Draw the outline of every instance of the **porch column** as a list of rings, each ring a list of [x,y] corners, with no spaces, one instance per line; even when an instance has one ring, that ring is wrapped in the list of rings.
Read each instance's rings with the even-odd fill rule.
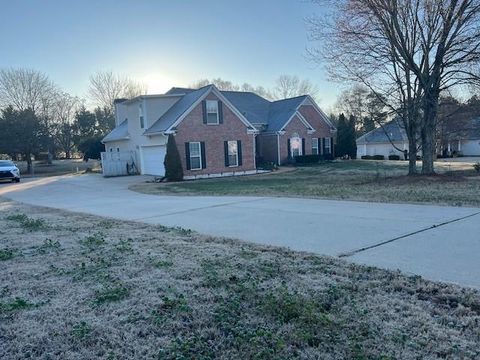
[[[462,151],[461,144],[461,140],[458,140],[458,151]]]

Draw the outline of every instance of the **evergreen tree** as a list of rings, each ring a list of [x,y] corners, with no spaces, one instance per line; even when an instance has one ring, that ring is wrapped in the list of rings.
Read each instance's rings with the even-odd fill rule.
[[[352,159],[356,159],[357,154],[356,135],[356,127],[355,129],[356,120],[354,116],[350,114],[350,118],[347,127],[348,140],[347,141],[348,147],[346,152]]]
[[[336,152],[336,156],[341,157],[342,157],[348,154],[348,149],[349,137],[348,130],[349,132],[347,121],[344,114],[343,113],[339,115],[337,123],[337,139]]]
[[[165,170],[165,176],[168,181],[183,181],[183,170],[179,152],[176,145],[175,138],[171,133],[168,138],[167,147],[167,151],[164,162]]]

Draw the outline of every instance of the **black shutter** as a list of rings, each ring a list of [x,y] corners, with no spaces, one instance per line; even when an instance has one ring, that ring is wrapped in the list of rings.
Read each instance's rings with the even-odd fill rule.
[[[201,147],[201,153],[202,165],[202,169],[205,169],[206,167],[206,161],[205,146],[205,142],[202,142],[200,143]]]
[[[330,151],[332,156],[332,160],[334,157],[334,140],[333,142],[334,138],[332,137],[330,139],[331,151]]]
[[[186,142],[185,145],[186,162],[186,166],[187,170],[190,170],[191,168],[190,157],[190,153],[189,142]]]
[[[291,151],[290,142],[290,138],[288,138],[287,141],[287,145],[288,159],[292,158],[291,157]]]
[[[228,167],[229,165],[228,148],[228,141],[224,141],[224,155],[225,167]]]
[[[326,155],[325,139],[326,138],[322,138],[322,154],[325,155]]]
[[[302,155],[306,155],[305,148],[305,138],[302,138]]]
[[[242,166],[243,162],[242,161],[242,149],[241,142],[239,139],[237,142],[238,159],[238,166]]]
[[[222,124],[223,124],[223,103],[220,101],[218,101],[218,109],[219,123]]]
[[[206,100],[203,100],[202,102],[202,106],[203,122],[205,124],[207,124],[207,113],[206,104]]]

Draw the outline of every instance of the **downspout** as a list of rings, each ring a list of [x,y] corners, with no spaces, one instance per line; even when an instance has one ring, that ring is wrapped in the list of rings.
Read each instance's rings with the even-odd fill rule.
[[[257,154],[256,153],[256,142],[257,134],[253,134],[253,155],[254,165],[254,169],[257,169],[256,158]]]
[[[277,133],[277,163],[279,167],[281,165],[280,161],[281,157],[279,156],[281,156],[280,151],[280,134]]]

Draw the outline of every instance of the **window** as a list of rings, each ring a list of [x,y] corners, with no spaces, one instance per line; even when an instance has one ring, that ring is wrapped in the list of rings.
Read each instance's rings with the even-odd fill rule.
[[[228,141],[228,166],[232,167],[237,166],[238,166],[238,142],[236,141]]]
[[[331,154],[331,138],[324,138],[325,154]]]
[[[109,148],[109,151],[112,152],[113,152],[113,148]]]
[[[290,149],[292,158],[294,158],[296,156],[301,156],[302,154],[302,139],[297,135],[299,134],[293,134],[295,135],[291,138],[290,139]]]
[[[318,155],[319,153],[319,139],[317,138],[312,138],[312,154],[314,155]]]
[[[141,129],[144,129],[145,125],[144,120],[143,108],[143,104],[140,104],[139,107],[139,117],[140,125]]]
[[[191,170],[195,170],[202,169],[201,148],[200,142],[190,142],[189,144],[190,158],[190,166]]]
[[[118,146],[117,148],[117,152],[120,152],[120,150]]]
[[[206,109],[207,117],[206,122],[211,125],[214,124],[219,124],[219,116],[218,105],[218,101],[212,100],[207,100],[206,103]]]

